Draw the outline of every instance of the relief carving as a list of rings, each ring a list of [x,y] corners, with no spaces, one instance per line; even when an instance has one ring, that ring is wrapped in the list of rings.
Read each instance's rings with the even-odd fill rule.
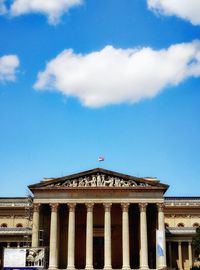
[[[146,183],[138,183],[131,179],[129,180],[121,178],[115,176],[111,176],[103,174],[98,173],[90,176],[80,177],[76,179],[68,180],[64,181],[66,182],[53,183],[46,186],[49,187],[125,187],[146,186],[150,186]]]

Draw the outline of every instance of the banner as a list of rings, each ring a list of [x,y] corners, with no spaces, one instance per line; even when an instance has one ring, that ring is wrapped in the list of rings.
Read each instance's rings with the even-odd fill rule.
[[[28,269],[37,268],[45,268],[46,266],[46,255],[45,248],[4,248],[4,261],[3,265],[5,269],[12,268],[16,270],[22,268],[30,268]]]
[[[164,231],[162,230],[156,230],[156,235],[157,251],[157,256],[159,257],[164,256],[164,245],[163,247],[164,239]]]

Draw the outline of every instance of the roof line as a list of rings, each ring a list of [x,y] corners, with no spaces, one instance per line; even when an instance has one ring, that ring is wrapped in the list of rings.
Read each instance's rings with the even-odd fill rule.
[[[188,199],[186,200],[190,199],[194,199],[198,200],[199,199],[200,201],[200,196],[179,196],[181,197],[177,196],[170,196],[172,197],[168,196],[163,198],[166,200],[181,200]]]

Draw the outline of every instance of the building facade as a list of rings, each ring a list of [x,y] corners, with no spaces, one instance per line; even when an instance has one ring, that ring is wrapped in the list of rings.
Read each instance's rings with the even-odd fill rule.
[[[95,169],[55,179],[44,179],[39,183],[29,186],[33,194],[33,199],[23,198],[5,198],[0,200],[0,225],[1,247],[30,245],[34,247],[45,246],[48,250],[48,269],[55,269],[161,269],[166,267],[176,269],[190,269],[195,259],[192,248],[192,239],[200,222],[200,198],[165,197],[164,195],[169,186],[154,178],[140,178],[98,168]]]

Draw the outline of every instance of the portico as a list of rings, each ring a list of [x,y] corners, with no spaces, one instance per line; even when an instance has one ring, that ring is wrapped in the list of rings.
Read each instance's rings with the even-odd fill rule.
[[[32,246],[36,247],[41,245],[39,238],[39,231],[43,230],[44,234],[43,245],[49,246],[49,269],[145,269],[160,269],[166,267],[165,233],[163,205],[164,201],[163,195],[168,187],[155,179],[139,178],[98,168],[92,170],[60,178],[52,179],[47,180],[29,187],[34,195]],[[156,246],[156,230],[163,232],[162,245],[163,251],[162,255],[158,254]]]

